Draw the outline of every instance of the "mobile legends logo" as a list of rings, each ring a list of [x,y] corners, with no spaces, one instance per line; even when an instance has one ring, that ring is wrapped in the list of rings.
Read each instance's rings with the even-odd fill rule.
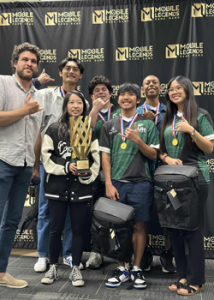
[[[213,159],[208,159],[207,162],[207,166],[210,173],[213,172],[214,172],[214,159],[212,158]]]
[[[23,25],[33,25],[33,12],[18,12],[14,13],[0,13],[0,26]]]
[[[154,248],[161,248],[165,246],[165,236],[163,235],[158,235],[148,234],[149,242],[148,241],[149,246],[153,247]]]
[[[129,21],[129,10],[128,8],[126,9],[114,9],[107,11],[109,10],[95,10],[92,14],[92,24],[99,24],[110,23],[114,23],[118,22],[120,23],[124,23]]]
[[[45,26],[66,25],[80,25],[81,23],[81,12],[79,11],[71,11],[69,12],[47,12],[45,15]]]
[[[193,3],[191,9],[191,17],[195,18],[202,17],[214,17],[214,3],[209,4],[201,3]]]
[[[149,46],[140,46],[142,47],[137,46],[132,48],[133,47],[119,47],[116,49],[115,56],[115,60],[118,61],[137,60],[142,60],[140,59],[146,60],[153,59],[153,46],[151,45]]]
[[[114,99],[117,98],[118,94],[118,90],[120,86],[121,85],[112,85],[113,91],[112,96]]]
[[[95,48],[91,49],[70,49],[68,52],[68,56],[74,58],[81,60],[83,62],[100,62],[104,61],[104,48]]]
[[[190,55],[194,57],[202,57],[203,55],[203,42],[195,43],[189,42],[191,43],[183,44],[170,44],[166,46],[166,50],[165,55],[166,55],[166,59],[178,58],[178,57],[182,58],[189,57]]]
[[[44,63],[44,62],[51,63],[56,63],[57,61],[57,50],[55,49],[41,49],[40,52],[41,62]]]
[[[214,251],[214,237],[204,237],[204,249],[210,251],[208,250],[213,251]]]
[[[175,19],[179,19],[180,13],[179,5],[174,5],[170,6],[151,7],[146,7],[142,8],[141,13],[141,22],[146,22],[156,20],[154,21],[160,20],[164,20],[169,19],[167,20]]]
[[[206,95],[207,96],[214,95],[214,81],[209,82],[199,81],[195,81],[193,82],[192,83],[195,97],[196,96]]]

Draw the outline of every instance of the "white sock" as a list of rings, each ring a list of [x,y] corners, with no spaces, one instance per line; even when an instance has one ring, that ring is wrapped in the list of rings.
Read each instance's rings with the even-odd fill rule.
[[[122,266],[120,266],[117,268],[121,271],[124,271],[126,269]]]
[[[141,268],[137,266],[133,266],[133,270],[136,271],[141,270]]]

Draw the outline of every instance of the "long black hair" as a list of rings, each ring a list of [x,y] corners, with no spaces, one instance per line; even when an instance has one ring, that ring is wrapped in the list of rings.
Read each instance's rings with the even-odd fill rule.
[[[64,98],[63,105],[62,107],[63,113],[59,119],[58,124],[59,124],[58,129],[58,135],[61,139],[65,140],[68,138],[69,134],[69,117],[70,117],[68,113],[67,106],[70,96],[73,94],[77,95],[82,101],[83,103],[83,111],[81,115],[82,117],[83,115],[83,122],[85,118],[87,110],[86,101],[83,94],[82,93],[75,90],[72,91],[67,93],[66,94]]]
[[[166,113],[163,120],[160,137],[160,149],[161,153],[167,152],[166,151],[166,150],[164,142],[164,132],[166,128],[167,127],[171,125],[175,114],[177,114],[177,109],[178,111],[177,105],[170,100],[168,92],[172,82],[175,81],[179,82],[180,84],[184,89],[186,93],[186,97],[183,110],[183,117],[187,120],[189,124],[195,128],[197,131],[198,127],[197,120],[198,110],[198,106],[195,100],[192,84],[190,80],[186,77],[179,75],[179,76],[172,78],[167,85],[167,89],[166,96],[167,106]],[[184,133],[184,138],[185,144],[186,144],[191,148],[196,148],[189,134],[188,133]]]

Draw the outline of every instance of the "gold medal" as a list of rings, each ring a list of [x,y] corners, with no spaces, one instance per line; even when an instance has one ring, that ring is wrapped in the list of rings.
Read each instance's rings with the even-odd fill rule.
[[[178,142],[178,141],[175,137],[172,141],[172,145],[175,146],[177,146]]]
[[[121,149],[123,149],[123,150],[127,148],[127,144],[124,142],[120,145]]]
[[[76,157],[75,153],[73,151],[72,153],[72,159],[75,159]]]

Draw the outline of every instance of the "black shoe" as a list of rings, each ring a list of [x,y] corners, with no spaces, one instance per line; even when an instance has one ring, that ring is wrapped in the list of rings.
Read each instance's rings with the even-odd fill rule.
[[[113,274],[111,278],[109,278],[105,284],[108,287],[118,287],[123,283],[129,280],[130,279],[129,274],[130,273],[126,270],[121,271],[119,268],[116,268],[113,272]]]
[[[147,286],[147,284],[143,275],[143,271],[139,269],[140,270],[134,271],[136,270],[131,270],[130,274],[131,278],[131,279],[133,283],[134,288],[139,289],[145,289]]]
[[[162,272],[167,273],[172,273],[176,272],[176,270],[175,266],[174,266],[172,261],[173,259],[173,257],[169,256],[166,255],[162,253],[160,257],[160,260],[162,268]]]
[[[141,262],[140,266],[142,270],[147,272],[151,270],[152,263],[153,261],[153,257],[151,252],[149,251],[151,250],[146,249],[141,260]]]

